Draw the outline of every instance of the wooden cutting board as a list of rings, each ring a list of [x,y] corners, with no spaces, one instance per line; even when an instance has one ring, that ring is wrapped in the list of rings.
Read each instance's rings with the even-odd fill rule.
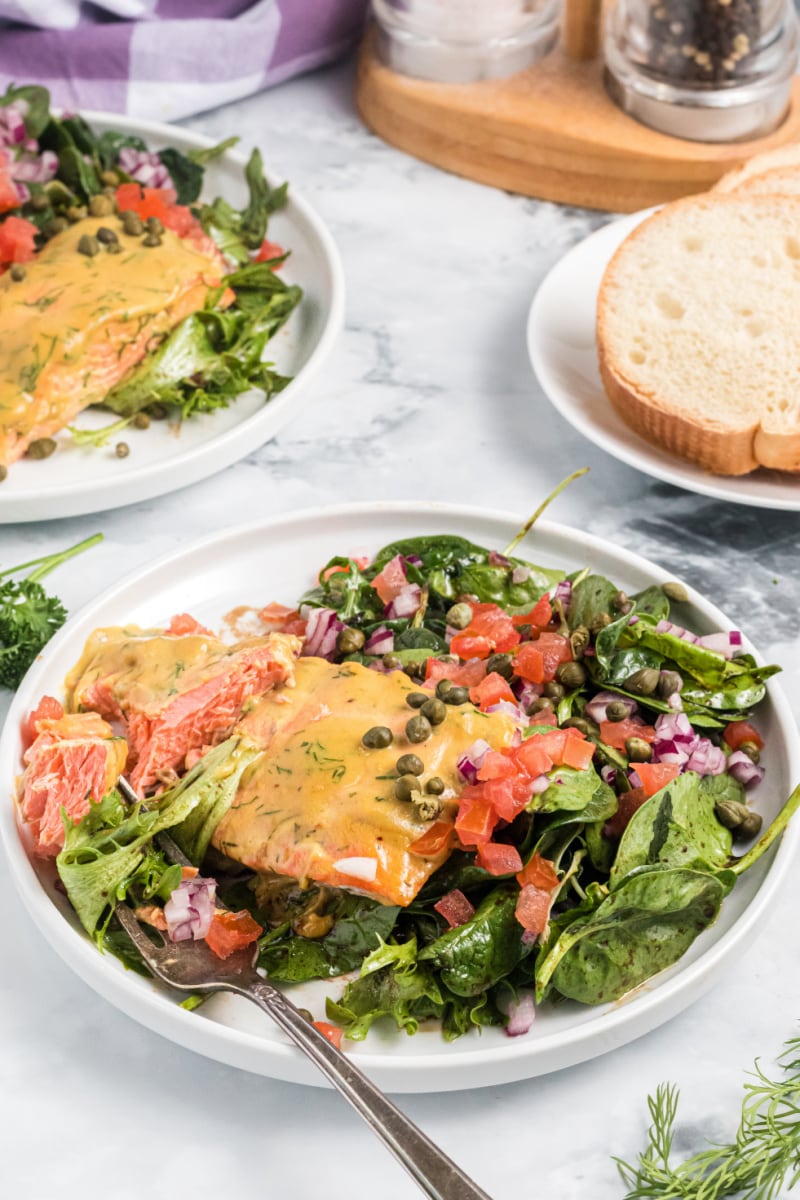
[[[620,212],[634,211],[709,188],[722,174],[744,159],[800,138],[800,76],[794,82],[792,103],[786,121],[773,134],[746,142],[714,144],[687,141],[653,131],[622,112],[608,96],[602,82],[602,60],[578,61],[568,58],[560,46],[529,69],[504,79],[465,84],[441,84],[399,75],[383,65],[376,54],[375,35],[371,29],[362,44],[356,88],[357,105],[365,124],[384,140],[418,158],[455,173],[502,189],[556,202]]]

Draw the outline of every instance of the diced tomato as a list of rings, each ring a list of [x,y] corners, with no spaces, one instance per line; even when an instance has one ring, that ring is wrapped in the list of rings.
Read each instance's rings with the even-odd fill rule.
[[[489,841],[480,846],[477,853],[476,860],[477,864],[495,876],[513,874],[521,869],[522,861],[518,850],[514,846]]]
[[[482,788],[467,788],[462,794],[456,819],[455,826],[460,842],[465,846],[476,846],[488,841],[499,818],[491,803],[482,795]]]
[[[64,715],[64,707],[56,698],[49,696],[44,696],[23,722],[21,731],[24,751],[32,744],[37,735],[37,722],[46,719],[60,720]]]
[[[545,682],[544,658],[534,642],[527,642],[521,645],[514,658],[514,672],[521,678],[530,682],[538,684]]]
[[[546,930],[552,900],[550,892],[541,890],[533,885],[528,884],[521,889],[519,898],[516,905],[515,914],[517,921],[529,932],[538,935]]]
[[[432,906],[445,920],[450,928],[458,927],[464,924],[474,916],[475,910],[471,903],[461,890],[453,889]]]
[[[530,718],[531,725],[541,726],[546,725],[553,726],[557,726],[558,722],[557,716],[554,709],[542,709]]]
[[[199,874],[199,870],[196,866],[190,865],[183,865],[181,868],[181,877],[182,881],[194,878]]]
[[[542,750],[550,756],[554,765],[562,765],[564,751],[567,735],[567,730],[555,729],[550,732],[544,733],[534,733],[519,747],[520,752],[525,745],[531,744],[538,749]],[[537,713],[534,720],[539,723],[542,713]]]
[[[516,703],[516,699],[507,681],[496,672],[491,672],[476,686],[470,689],[470,699],[474,705],[483,711],[501,701]]]
[[[494,651],[494,645],[491,639],[483,635],[474,635],[467,631],[453,636],[449,646],[451,653],[456,654],[461,658],[466,660],[474,658],[487,659]]]
[[[680,765],[671,763],[635,763],[635,769],[640,778],[645,795],[649,798],[677,777],[680,772]]]
[[[332,1024],[326,1021],[316,1020],[312,1023],[337,1049],[342,1050],[342,1044],[343,1030],[338,1026]]]
[[[211,631],[201,624],[189,614],[185,613],[181,613],[173,616],[168,627],[165,631],[166,635],[177,636],[192,634],[198,634],[211,636]]]
[[[0,212],[5,212],[19,206],[21,202],[19,194],[8,169],[8,155],[0,150]]]
[[[637,737],[651,744],[655,737],[655,729],[651,726],[639,723],[629,717],[619,722],[604,721],[600,723],[600,737],[603,742],[610,747],[624,751],[627,739]]]
[[[447,662],[432,657],[427,660],[426,669],[426,683],[435,685],[439,680],[447,678],[457,686],[471,687],[476,685],[485,677],[487,669],[486,662],[478,658],[472,659],[462,664]]]
[[[548,682],[556,679],[556,671],[560,665],[573,659],[571,647],[568,639],[556,633],[548,632],[543,632],[534,644],[542,656],[544,668],[544,681]]]
[[[522,742],[519,746],[512,751],[512,757],[514,762],[524,769],[530,778],[534,779],[551,770],[554,765],[553,757],[540,745],[539,738],[531,737]]]
[[[621,837],[633,815],[646,801],[648,797],[643,787],[639,787],[622,793],[619,798],[618,810],[605,824],[603,828],[604,836],[611,839],[617,839]]]
[[[255,257],[255,262],[262,262],[282,258],[286,251],[278,244],[265,239]],[[277,264],[273,269],[276,271],[280,269],[283,264]]]
[[[408,847],[409,852],[424,857],[434,857],[448,847],[453,837],[453,825],[446,821],[437,821]]]
[[[510,757],[500,752],[494,751],[488,751],[485,756],[481,765],[478,770],[478,779],[482,781],[507,778],[516,774],[518,770]]]
[[[297,609],[293,609],[277,603],[273,602],[258,611],[258,618],[264,624],[273,627],[275,631],[298,636],[305,636],[307,622],[301,617]]]
[[[529,625],[534,629],[543,630],[549,625],[552,619],[552,606],[549,593],[545,593],[530,612],[513,616],[512,621],[515,626]]]
[[[559,883],[559,878],[551,861],[541,857],[537,852],[531,858],[516,876],[521,888],[530,885],[550,893]]]
[[[116,191],[117,206],[120,212],[131,211],[136,213],[144,220],[150,217],[158,218],[165,227],[180,236],[185,237],[197,230],[200,226],[188,207],[176,204],[176,194],[173,189],[144,187],[135,182],[121,184]]]
[[[524,774],[518,774],[511,778],[490,780],[482,785],[484,798],[488,801],[499,818],[510,822],[524,809],[531,797],[531,782],[528,776]]]
[[[242,949],[256,941],[263,931],[248,911],[243,910],[235,912],[218,908],[214,913],[205,940],[214,954],[223,959],[228,957],[237,950]]]
[[[585,739],[583,735],[576,729],[570,728],[567,732],[562,759],[563,765],[579,770],[584,770],[588,768],[592,761],[595,749],[594,744]]]
[[[23,218],[11,215],[5,218],[0,225],[0,264],[4,265],[31,261],[35,255],[35,238],[38,231],[35,225]]]
[[[505,653],[520,643],[520,635],[514,626],[512,617],[496,604],[472,604],[473,618],[467,632],[488,637],[492,641],[497,652]]]
[[[398,554],[391,559],[371,582],[371,586],[375,589],[382,602],[387,605],[406,587],[408,582],[402,556]]]
[[[723,734],[723,740],[734,750],[738,750],[743,743],[751,741],[760,751],[764,746],[764,740],[753,725],[747,721],[736,721],[727,725]]]

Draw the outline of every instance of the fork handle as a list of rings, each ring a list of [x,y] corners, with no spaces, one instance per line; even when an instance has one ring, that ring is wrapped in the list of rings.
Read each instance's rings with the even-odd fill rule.
[[[492,1200],[366,1077],[361,1070],[312,1025],[285,996],[267,981],[258,978],[252,982],[235,989],[259,1005],[315,1064],[356,1110],[431,1200]]]

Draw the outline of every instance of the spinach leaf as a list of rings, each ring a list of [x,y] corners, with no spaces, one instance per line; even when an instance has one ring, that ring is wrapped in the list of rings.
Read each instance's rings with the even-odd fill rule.
[[[602,825],[616,813],[618,806],[617,798],[612,788],[597,777],[597,787],[586,804],[578,810],[570,809],[555,810],[548,816],[537,817],[534,827],[537,838],[532,851],[552,860],[554,847],[557,838],[565,827],[576,826],[576,831],[583,830],[584,826]]]
[[[619,589],[606,578],[598,575],[590,574],[577,582],[573,587],[567,616],[570,626],[574,628],[579,625],[590,627],[596,619],[611,612],[613,598]]]
[[[456,995],[470,997],[484,991],[510,973],[531,951],[522,941],[522,929],[514,914],[519,891],[517,887],[500,887],[491,892],[482,902],[472,918],[464,924],[448,931],[419,952],[418,961],[432,962],[439,970],[442,983]]]
[[[68,117],[63,117],[58,120],[61,129],[68,137],[81,154],[92,157],[97,153],[97,139],[91,128],[81,116],[75,114]]]
[[[723,900],[735,881],[731,872],[712,873],[679,867],[658,866],[641,869],[628,877],[588,915],[579,917],[568,925],[537,967],[537,998],[541,998],[550,984],[562,995],[586,1004],[599,1004],[614,1001],[681,958],[699,934],[715,921]]]
[[[322,938],[310,939],[291,933],[288,923],[259,939],[259,964],[274,981],[297,982],[331,977],[359,968],[364,958],[390,936],[401,908],[382,904],[352,894],[342,893],[337,897],[334,924],[329,933]]]
[[[97,172],[93,166],[85,161],[83,155],[73,143],[64,145],[58,152],[59,168],[59,175],[68,186],[85,200],[98,193],[103,189]]]
[[[717,687],[710,690],[691,685],[685,686],[681,693],[684,703],[697,704],[716,711],[740,712],[748,711],[757,705],[764,697],[766,690],[764,681],[781,669],[776,667],[767,667],[760,670],[758,674],[746,673],[727,680]]]
[[[563,572],[534,566],[517,560],[511,560],[512,567],[491,565],[487,563],[468,566],[456,575],[458,592],[477,596],[479,602],[496,604],[509,611],[522,611],[530,609],[543,594],[553,588],[564,576]],[[513,568],[524,565],[531,572],[523,583],[512,583]]]
[[[10,84],[0,100],[0,106],[5,107],[18,101],[23,101],[27,107],[23,120],[28,138],[38,139],[41,135],[51,120],[49,105],[50,101],[49,91],[45,88],[37,85],[29,85],[17,87]]]
[[[623,647],[637,645],[642,646],[657,653],[675,663],[681,671],[690,675],[707,688],[720,685],[727,676],[736,669],[721,655],[698,644],[687,642],[671,633],[657,633],[654,627],[646,621],[640,621],[633,625],[628,625],[620,636],[619,643]]]
[[[655,622],[668,619],[670,612],[670,602],[660,585],[652,585],[642,591],[632,595],[630,599],[634,601],[636,614],[649,616]]]
[[[204,167],[210,162],[220,157],[228,150],[234,147],[241,139],[237,136],[232,136],[208,148],[196,148],[190,149],[187,153],[187,157],[193,162]]]
[[[254,149],[245,169],[245,176],[249,191],[249,199],[245,210],[239,211],[219,196],[212,204],[204,204],[195,210],[205,230],[212,236],[223,253],[241,264],[249,263],[249,251],[259,248],[264,239],[270,214],[285,205],[287,198],[287,184],[271,189],[264,176],[260,151]]]
[[[199,197],[202,187],[204,175],[204,168],[194,160],[175,148],[169,147],[159,151],[158,155],[162,163],[169,171],[179,204],[186,205],[191,203]]]
[[[607,788],[591,764],[586,770],[579,770],[568,767],[557,767],[549,773],[550,784],[545,791],[533,796],[528,806],[529,811],[549,813],[561,810],[580,812],[591,811],[591,807],[594,802],[602,806],[607,802]]]
[[[329,1018],[343,1026],[346,1036],[354,1040],[363,1040],[373,1022],[382,1017],[391,1017],[398,1027],[410,1034],[416,1033],[422,1018],[442,1015],[444,998],[433,971],[417,964],[415,938],[401,946],[382,945],[364,961],[360,977],[348,984],[340,1001],[326,1000],[326,1012]]]
[[[473,854],[459,851],[455,851],[445,863],[429,877],[411,907],[425,909],[452,890],[458,889],[465,893],[472,892],[479,888],[495,883],[495,877],[475,863]]]

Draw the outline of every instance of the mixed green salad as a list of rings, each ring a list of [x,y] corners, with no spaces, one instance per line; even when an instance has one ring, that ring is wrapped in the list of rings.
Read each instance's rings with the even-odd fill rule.
[[[500,553],[447,534],[397,540],[369,561],[335,556],[294,609],[271,604],[265,612],[273,627],[305,633],[304,652],[338,664],[357,662],[379,672],[403,671],[418,683],[418,719],[432,726],[419,741],[435,735],[437,706],[471,705],[479,712],[506,712],[518,729],[512,745],[499,751],[477,741],[457,764],[464,785],[449,829],[432,806],[418,852],[433,852],[449,836],[450,853],[407,907],[379,902],[363,893],[245,871],[209,845],[256,751],[236,736],[212,749],[182,780],[159,796],[131,806],[113,791],[77,825],[65,817],[66,841],[56,863],[66,891],[88,933],[131,965],[145,970],[112,916],[115,900],[141,905],[169,902],[182,876],[158,846],[157,831],[168,830],[229,910],[249,913],[258,933],[258,963],[274,981],[293,983],[351,973],[341,994],[327,1001],[327,1018],[349,1038],[362,1039],[375,1021],[386,1017],[410,1034],[434,1017],[449,1040],[483,1025],[501,1025],[512,1035],[528,1031],[537,1006],[560,999],[599,1005],[619,998],[677,961],[713,922],[737,881],[775,842],[800,802],[798,788],[766,831],[754,806],[764,775],[757,710],[776,666],[760,666],[735,632],[694,634],[686,590],[673,582],[629,594],[588,567],[572,573],[538,566],[515,555],[516,541]],[[405,755],[404,780],[418,771]]]

